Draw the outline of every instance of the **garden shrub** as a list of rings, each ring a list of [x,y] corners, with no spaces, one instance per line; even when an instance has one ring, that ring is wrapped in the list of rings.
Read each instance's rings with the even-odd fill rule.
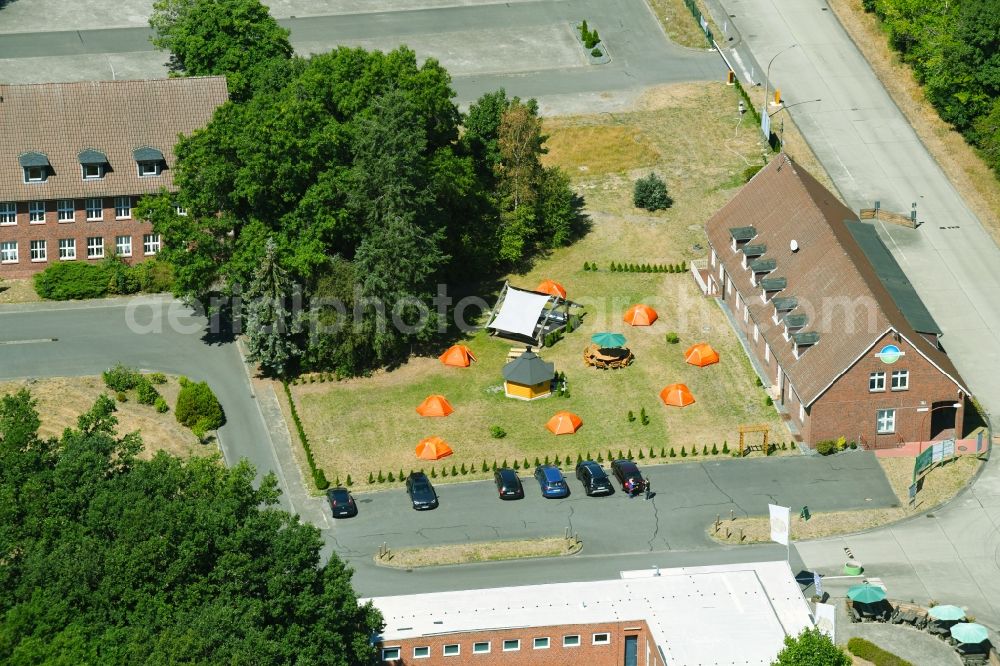
[[[169,411],[169,407],[165,399],[161,395],[155,399],[154,406],[155,410],[159,413],[165,413]]]
[[[667,192],[665,182],[654,173],[650,173],[649,175],[636,181],[633,192],[633,202],[636,208],[641,208],[652,211],[670,208],[674,202]]]
[[[637,419],[631,409],[627,413],[627,421],[631,423],[635,421]]]
[[[670,332],[666,334],[665,339],[668,344],[677,344],[679,341],[679,336],[674,332]]]
[[[395,482],[395,477],[394,472],[390,470],[387,477],[387,481],[391,483]]]
[[[764,167],[761,165],[753,165],[755,166],[750,166],[744,169],[743,174],[744,182],[748,182]]]
[[[121,403],[127,402],[127,394],[123,391],[118,391],[116,394],[116,398],[118,402],[123,402]]]
[[[157,390],[147,378],[141,377],[137,387],[137,400],[140,404],[149,405],[154,405],[161,396]]]
[[[481,472],[485,473],[489,471],[489,467],[485,459],[482,463],[481,468]]]
[[[490,434],[492,438],[497,439],[501,439],[505,437],[507,433],[503,428],[498,425],[494,425],[490,427]]]
[[[206,426],[206,430],[214,430],[222,426],[225,422],[225,416],[221,404],[206,382],[189,382],[180,389],[175,410],[175,416],[177,421],[190,428],[201,422]]]
[[[673,458],[676,457],[675,451],[673,447],[671,447],[669,451],[669,457]]]
[[[313,475],[313,479],[316,486],[319,490],[325,490],[329,488],[330,484],[326,477],[323,469],[316,469]]]
[[[823,440],[816,443],[815,448],[818,453],[825,456],[833,454],[838,450],[837,443],[835,440]]]
[[[34,286],[37,294],[44,299],[53,300],[64,300],[100,298],[108,294],[109,276],[106,268],[102,265],[73,262],[61,262],[53,264],[34,276]]]
[[[684,446],[682,446],[680,453],[680,457],[687,457],[688,454],[687,453]]]
[[[773,400],[771,396],[767,394],[764,401],[764,405],[767,407],[773,406]]]
[[[374,473],[370,472],[369,474],[368,481],[369,484],[374,484],[375,480]],[[432,468],[432,472],[433,474],[433,470]]]
[[[351,487],[353,485],[353,481],[351,476],[349,473],[346,478],[345,484],[347,487]]]
[[[514,463],[513,464],[513,468],[514,470],[518,470],[520,469],[520,465],[519,461],[515,459]]]
[[[165,261],[154,259],[148,259],[131,268],[138,276],[141,291],[149,293],[160,293],[172,291],[174,283],[173,266]]]
[[[117,392],[127,391],[137,387],[144,379],[142,375],[136,370],[119,363],[102,373],[102,378],[106,387]]]
[[[167,379],[165,374],[159,372],[155,372],[147,375],[148,380],[152,383],[156,385],[162,385],[166,383]]]
[[[849,640],[847,646],[849,651],[856,656],[872,663],[876,666],[913,666],[912,663],[898,656],[883,649],[871,642],[862,638],[854,637]]]
[[[711,451],[712,455],[718,455],[719,451],[718,447],[714,442]]]

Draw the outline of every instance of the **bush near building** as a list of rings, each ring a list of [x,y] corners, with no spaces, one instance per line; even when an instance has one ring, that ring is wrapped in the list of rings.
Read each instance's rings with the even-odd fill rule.
[[[43,298],[50,300],[71,300],[101,298],[110,294],[132,294],[140,291],[154,293],[170,291],[173,283],[172,269],[169,264],[152,259],[137,265],[130,265],[116,257],[109,257],[97,264],[67,262],[54,264],[34,276],[35,291]]]
[[[199,438],[203,438],[206,432],[221,427],[225,422],[225,417],[221,404],[206,382],[192,382],[186,378],[180,378],[181,389],[178,395],[177,404],[175,408],[175,416],[178,422],[191,429]]]

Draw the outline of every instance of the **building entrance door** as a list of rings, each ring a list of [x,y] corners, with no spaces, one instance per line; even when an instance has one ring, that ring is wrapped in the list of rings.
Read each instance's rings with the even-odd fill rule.
[[[634,635],[630,636],[626,636],[624,644],[624,666],[638,666],[637,636]]]

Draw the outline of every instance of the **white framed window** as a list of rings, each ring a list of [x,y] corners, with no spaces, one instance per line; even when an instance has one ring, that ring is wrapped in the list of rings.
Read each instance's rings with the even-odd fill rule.
[[[151,162],[147,161],[145,162],[138,162],[138,175],[141,177],[159,176],[161,171],[161,164],[158,162]]]
[[[187,209],[181,206],[175,206],[175,210],[177,215],[180,216],[186,216],[189,214],[188,213]]]
[[[502,643],[502,648],[504,652],[513,651],[520,651],[520,639],[505,639]]]
[[[58,241],[59,245],[59,260],[76,260],[76,246],[75,239],[61,239]]]
[[[717,257],[716,253],[714,249],[711,250],[710,259],[710,264],[713,268],[716,265]]]
[[[88,259],[100,258],[104,257],[104,237],[87,237],[87,255]]]
[[[891,376],[891,390],[898,391],[908,390],[909,384],[909,374],[908,370],[893,370]]]
[[[116,236],[115,243],[115,254],[121,257],[132,257],[132,236]]]
[[[447,644],[443,646],[443,656],[456,656],[460,655],[460,644]]]
[[[5,241],[0,243],[0,263],[18,263],[18,243],[15,241]]]
[[[104,164],[84,164],[82,167],[83,180],[101,179],[104,175]]]
[[[17,222],[16,217],[16,203],[12,202],[0,202],[0,225],[5,226],[12,225],[16,225]]]
[[[391,661],[400,659],[401,651],[401,647],[383,647],[381,650],[381,657],[382,661]]]
[[[580,635],[564,635],[562,642],[563,647],[576,647],[580,646]]]
[[[548,649],[550,646],[550,641],[549,637],[535,637],[533,640],[533,649]]]
[[[876,412],[876,430],[878,434],[891,434],[895,432],[895,423],[896,409],[883,409]]]
[[[491,652],[491,641],[483,641],[481,642],[474,642],[472,650],[473,654],[486,654]]]
[[[804,405],[800,403],[799,406],[799,421],[803,423],[804,423],[805,417],[805,410]]]
[[[103,198],[87,198],[85,202],[86,218],[89,221],[99,221],[103,219]]]
[[[725,271],[724,266],[720,261],[719,268],[719,277],[720,281],[724,281],[725,275]]]
[[[75,219],[75,210],[74,201],[71,199],[63,199],[57,201],[57,218],[59,222],[73,222]]]
[[[879,392],[885,390],[885,385],[886,373],[882,371],[871,372],[869,378],[869,392]]]
[[[413,659],[421,659],[430,657],[430,646],[415,646],[413,649]]]
[[[157,254],[160,250],[161,243],[159,234],[143,234],[143,253],[147,256]]]
[[[606,632],[602,632],[600,633],[594,633],[592,637],[592,645],[605,645],[610,644],[610,634]]]
[[[769,346],[770,345],[765,342],[764,348],[765,356],[765,361],[768,362],[770,361],[770,350]]]
[[[749,320],[748,308],[744,305],[743,310],[743,318],[744,324],[748,324]]]
[[[753,336],[754,342],[758,342],[759,340],[759,331],[758,327],[755,323],[753,326]]]
[[[44,201],[33,201],[29,203],[29,223],[45,223],[45,218],[46,206]]]
[[[47,176],[47,167],[24,167],[24,179],[26,183],[35,182],[41,182],[46,180]]]
[[[30,243],[30,258],[32,262],[42,262],[47,261],[47,242],[44,240],[32,240]]]
[[[127,196],[115,197],[115,215],[116,219],[131,219],[131,212],[132,204],[131,197]]]

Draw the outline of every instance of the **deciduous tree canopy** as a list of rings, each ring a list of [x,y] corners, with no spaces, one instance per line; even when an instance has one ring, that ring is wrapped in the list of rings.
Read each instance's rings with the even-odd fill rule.
[[[0,398],[0,661],[7,664],[65,663],[78,664],[200,663],[209,664],[369,664],[376,656],[369,637],[381,629],[381,616],[371,605],[359,606],[350,585],[350,573],[335,556],[321,567],[319,531],[274,507],[278,494],[273,476],[254,489],[254,470],[244,462],[229,470],[216,459],[196,458],[186,461],[161,453],[146,461],[136,457],[143,444],[137,434],[117,436],[113,401],[103,397],[57,440],[38,437],[39,419],[27,390]]]

